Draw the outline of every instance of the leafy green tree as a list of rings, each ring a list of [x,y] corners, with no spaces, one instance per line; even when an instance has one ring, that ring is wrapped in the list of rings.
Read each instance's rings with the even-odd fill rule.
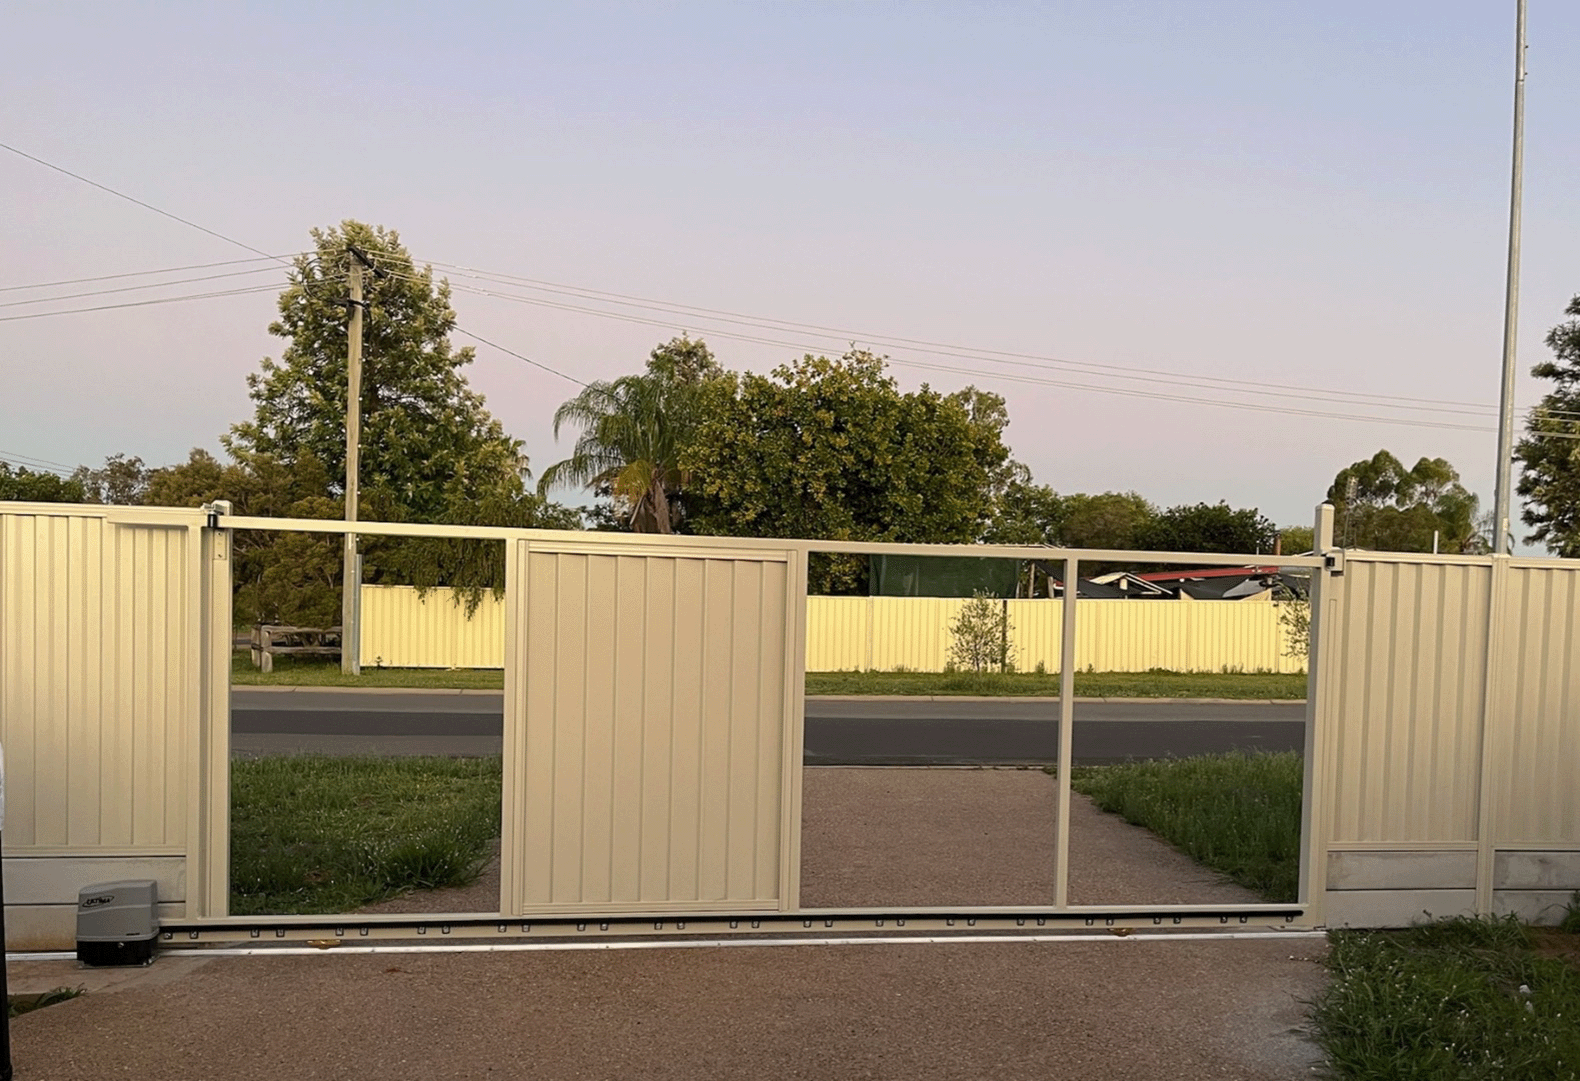
[[[1478,497],[1464,488],[1455,469],[1445,459],[1422,458],[1409,470],[1391,453],[1382,449],[1371,458],[1353,463],[1338,473],[1326,496],[1335,508],[1337,541],[1342,545],[1384,551],[1432,551],[1435,537],[1439,551],[1459,553],[1485,551],[1485,540],[1478,526]]]
[[[691,528],[700,533],[743,536],[970,543],[980,536],[993,514],[993,474],[1007,459],[998,423],[970,413],[961,400],[924,387],[913,393],[901,393],[879,357],[858,350],[837,360],[809,355],[768,375],[733,374],[704,383],[700,423],[681,464],[693,477],[687,500]],[[814,592],[852,592],[864,585],[866,560],[821,559],[809,571]]]
[[[112,505],[141,505],[145,503],[151,472],[140,457],[127,457],[121,453],[108,457],[100,469],[92,470],[85,466],[79,467],[73,474],[73,479],[81,483],[85,502]]]
[[[1271,553],[1278,528],[1254,508],[1234,509],[1225,503],[1181,505],[1162,511],[1139,529],[1136,540],[1138,548],[1154,551],[1233,553]]]
[[[1532,374],[1555,385],[1529,414],[1525,435],[1515,449],[1515,459],[1522,464],[1517,491],[1526,500],[1522,520],[1533,528],[1528,540],[1542,543],[1553,553],[1566,558],[1580,558],[1580,319],[1572,318],[1553,327],[1545,340],[1554,357],[1533,367]],[[1580,318],[1580,296],[1574,297],[1564,311],[1567,316]]]
[[[1283,555],[1296,555],[1313,551],[1315,546],[1314,529],[1310,526],[1293,526],[1281,528],[1280,533],[1280,550]]]
[[[66,503],[80,503],[86,501],[81,481],[76,478],[63,478],[53,473],[30,470],[24,467],[12,467],[8,462],[0,461],[0,500],[35,502]]]
[[[232,561],[236,617],[246,622],[325,627],[339,624],[340,608],[341,543],[338,535],[242,531],[233,534]],[[329,478],[320,462],[306,454],[287,464],[269,455],[255,455],[225,464],[199,447],[191,452],[186,462],[152,471],[148,485],[148,503],[166,506],[199,506],[221,499],[231,501],[235,513],[248,516],[335,519],[343,515],[343,504],[328,496]]]
[[[232,461],[224,464],[200,449],[180,465],[152,472],[147,497],[157,503],[191,506],[223,498],[248,515],[335,518],[344,515],[347,318],[344,279],[354,247],[377,268],[365,281],[365,301],[359,517],[366,520],[575,528],[580,515],[549,504],[526,487],[527,463],[518,440],[509,438],[464,377],[473,352],[453,349],[448,338],[455,325],[448,285],[414,264],[395,232],[348,221],[333,229],[313,231],[315,251],[294,261],[271,333],[287,342],[278,361],[267,357],[247,382],[255,413],[223,439]],[[325,626],[339,622],[341,543],[336,536],[281,533],[238,536],[236,546],[237,613],[260,621]],[[363,538],[366,580],[459,587],[474,606],[482,589],[503,589],[503,550],[498,542]]]
[[[449,337],[456,325],[447,281],[435,282],[431,268],[417,268],[395,232],[349,220],[336,227],[312,232],[315,251],[295,259],[270,333],[287,341],[279,359],[264,358],[260,372],[247,377],[255,417],[233,427],[225,446],[240,459],[265,454],[286,464],[310,456],[328,471],[329,495],[344,497],[347,326],[344,278],[356,247],[378,268],[366,278],[361,403],[361,516],[425,522],[442,522],[479,500],[520,490],[526,467],[520,441],[509,438],[462,372],[474,357],[471,348],[453,349]]]
[[[610,501],[611,519],[625,528],[648,533],[674,533],[680,525],[684,513],[682,494],[690,477],[681,456],[692,441],[699,416],[699,396],[706,384],[720,377],[718,366],[704,342],[678,337],[652,351],[645,373],[592,383],[557,409],[553,423],[556,437],[567,423],[582,428],[570,458],[546,468],[538,486],[541,495],[556,485],[581,486]]]

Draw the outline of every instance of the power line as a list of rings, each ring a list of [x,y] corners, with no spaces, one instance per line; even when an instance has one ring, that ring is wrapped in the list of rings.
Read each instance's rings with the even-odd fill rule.
[[[280,258],[226,235],[174,214],[58,165],[28,153],[8,144],[0,143],[0,148],[107,193],[211,236],[255,253],[266,258],[276,259]]]
[[[286,257],[272,255],[248,244],[131,196],[5,143],[0,143],[0,148],[153,212],[211,236],[254,253],[264,258],[287,263]],[[203,299],[215,296],[237,295],[257,290],[238,290],[227,293],[215,293],[115,305],[109,305],[16,316],[0,317],[1,322],[55,315],[107,310],[114,308],[133,307],[184,300]],[[471,333],[457,326],[455,330],[484,344],[509,354],[524,362],[581,385],[586,386],[583,382],[521,354]]]
[[[506,353],[522,361],[581,386],[586,387],[587,383],[538,361],[456,326],[455,331],[482,344]]]
[[[1349,398],[1492,410],[1481,403],[1342,390],[1221,377],[1087,361],[1074,361],[1040,354],[966,346],[767,317],[600,290],[474,268],[458,264],[424,260],[434,266],[462,272],[478,280],[526,286],[541,291],[675,314],[696,313],[730,322],[771,329],[821,332],[837,339],[899,344],[929,350],[945,350],[944,355],[960,355],[999,363],[1034,362],[1032,366],[1098,370],[1084,373],[1113,372],[1128,378],[1162,378],[1187,381],[1191,386],[1205,382],[1294,392],[1301,395],[1330,394]]]
[[[889,362],[898,366],[968,375],[973,377],[1181,403],[1277,414],[1448,430],[1491,431],[1485,426],[1434,421],[1422,419],[1300,409],[1263,403],[1229,401],[1147,391],[1133,388],[1111,387],[1011,373],[988,372],[956,366],[935,364],[890,356]],[[819,347],[777,339],[698,327],[693,325],[528,298],[512,298],[488,291],[456,286],[459,290],[549,307],[580,312],[617,320],[672,329],[701,329],[714,336],[753,343],[809,351]]]
[[[1060,371],[1069,370],[1072,374],[1195,387],[1206,381],[1226,384],[1225,392],[1345,405],[1475,417],[1492,417],[1495,408],[1470,402],[1346,391],[1336,388],[1305,388],[1290,385],[1204,376],[1187,376],[1155,370],[1044,358],[1042,363],[1000,358],[1037,356],[965,347],[947,347],[931,343],[920,352],[954,358]],[[597,308],[454,283],[454,289],[476,295],[670,329],[702,329],[712,336],[788,347],[792,344],[699,325],[693,320],[682,323],[640,317]],[[642,302],[623,305],[672,314],[702,313],[726,322],[777,331],[797,327],[822,331],[822,326],[767,318],[761,320],[691,305]],[[629,295],[568,287],[542,289],[546,292],[595,300],[605,296],[624,298]],[[1388,418],[1284,408],[1291,415],[1323,416],[1388,423]],[[475,280],[503,282],[507,277],[536,284],[537,280],[479,271],[461,266]],[[892,348],[888,343],[922,343],[917,339],[880,335],[863,337],[877,345]],[[992,372],[933,365],[933,370],[954,372],[993,379]],[[1216,405],[1227,405],[1217,400],[1183,397],[1174,400]],[[1053,385],[1081,389],[1100,389],[1089,384],[1049,382]],[[889,357],[900,366],[927,367],[923,363]],[[816,351],[825,346],[796,345],[792,347]],[[1462,424],[1461,430],[1492,430]],[[1136,392],[1136,396],[1153,397],[1151,392]],[[1102,392],[1122,393],[1117,387]],[[1417,424],[1421,426],[1453,427],[1447,425]],[[459,267],[436,261],[433,265]],[[1018,382],[1037,382],[1033,380],[1011,379]],[[839,332],[828,328],[830,337]]]
[[[277,273],[279,268],[271,266],[158,282],[124,286],[46,297],[0,302],[0,308],[34,305],[135,291],[163,288],[183,284],[254,275],[261,273]]]
[[[253,258],[223,261],[152,270],[55,281],[51,282],[5,286],[0,287],[0,293],[82,284],[136,277],[147,277],[173,273],[257,262],[261,259]],[[298,252],[283,256],[272,256],[264,257],[272,261],[293,258],[305,253]]]
[[[68,479],[75,469],[59,468],[12,456],[5,452],[0,452],[0,460],[12,466],[37,474],[46,473]]]
[[[272,282],[258,285],[231,290],[210,292],[171,297],[43,312],[27,313],[0,317],[0,322],[6,322],[147,306],[215,298],[248,295],[278,290],[278,286]]]

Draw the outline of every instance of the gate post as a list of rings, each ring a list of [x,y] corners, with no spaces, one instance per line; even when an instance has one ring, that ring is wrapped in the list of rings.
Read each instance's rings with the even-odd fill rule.
[[[1302,844],[1297,901],[1305,907],[1305,924],[1322,925],[1327,876],[1328,839],[1331,829],[1328,749],[1330,670],[1336,667],[1332,653],[1333,637],[1341,610],[1343,553],[1334,547],[1334,507],[1325,502],[1316,508],[1314,524],[1314,553],[1324,558],[1324,566],[1313,568],[1309,601],[1308,650],[1308,688],[1305,720],[1304,769],[1301,834]]]

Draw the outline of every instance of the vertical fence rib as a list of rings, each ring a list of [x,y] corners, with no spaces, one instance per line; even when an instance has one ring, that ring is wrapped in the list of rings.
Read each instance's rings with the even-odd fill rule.
[[[518,913],[523,903],[521,886],[522,859],[519,825],[523,821],[522,809],[524,774],[525,709],[522,682],[526,675],[526,639],[528,624],[525,614],[526,573],[525,554],[527,543],[524,539],[505,540],[505,573],[503,670],[500,883],[499,912],[506,916]]]
[[[1062,600],[1062,638],[1061,643],[1059,745],[1057,761],[1057,808],[1054,906],[1058,908],[1068,907],[1070,810],[1071,804],[1071,762],[1073,742],[1073,681],[1075,661],[1076,624],[1078,581],[1078,559],[1069,556],[1065,560],[1065,582]]]
[[[1509,555],[1492,556],[1489,584],[1488,623],[1484,645],[1480,751],[1478,766],[1478,793],[1475,909],[1478,915],[1491,915],[1493,908],[1495,851],[1494,776],[1498,768],[1498,738],[1497,717],[1502,695],[1503,646],[1506,630],[1507,585],[1509,574]]]

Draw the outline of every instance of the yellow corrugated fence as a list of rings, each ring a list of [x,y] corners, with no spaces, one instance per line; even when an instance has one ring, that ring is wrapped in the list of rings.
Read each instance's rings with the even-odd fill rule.
[[[1076,667],[1100,671],[1304,671],[1305,659],[1287,654],[1288,636],[1277,605],[1263,598],[1237,601],[1192,601],[1078,600]],[[809,671],[880,670],[943,671],[947,661],[952,627],[964,599],[812,596],[807,599],[807,667]],[[503,606],[489,593],[471,617],[449,590],[432,590],[424,600],[412,586],[363,586],[361,661],[364,666],[464,668],[497,668],[503,665]],[[1018,669],[1057,671],[1061,646],[1062,602],[1055,600],[1008,600],[1007,605]]]

